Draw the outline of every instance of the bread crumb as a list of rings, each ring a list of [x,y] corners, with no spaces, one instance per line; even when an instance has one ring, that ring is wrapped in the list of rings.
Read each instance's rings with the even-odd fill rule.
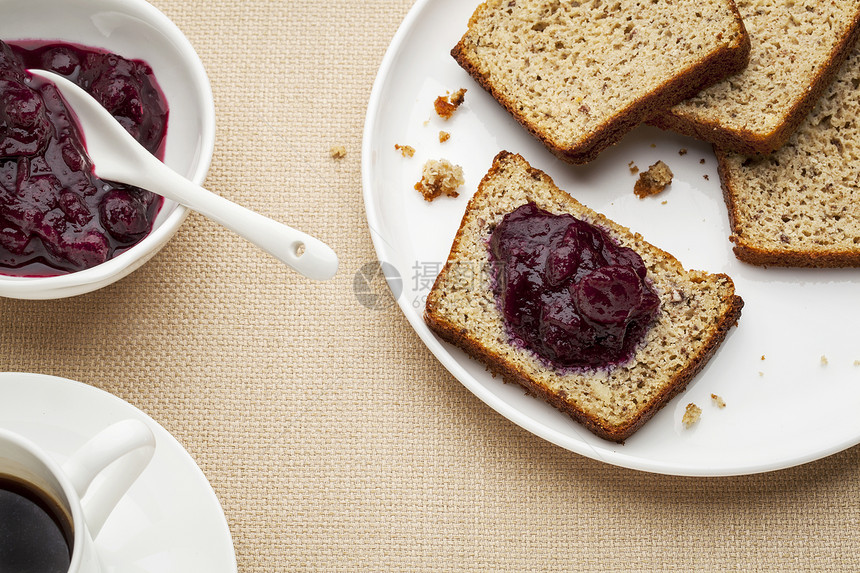
[[[706,180],[709,180],[709,175],[707,174],[703,174],[703,178]]]
[[[661,203],[661,205],[665,205],[669,202],[667,200],[663,200]]]
[[[698,422],[701,416],[702,410],[697,405],[693,403],[689,403],[686,407],[682,418],[682,422],[685,428],[689,428],[693,425]]]
[[[465,94],[467,90],[464,87],[451,94],[447,94],[436,98],[434,105],[437,114],[445,120],[449,119],[461,104],[463,103]]]
[[[764,372],[760,371],[759,370],[758,374],[761,378],[762,377],[764,376]]]
[[[761,358],[762,361],[766,360],[765,359],[765,355],[762,355]]]
[[[445,131],[440,131],[439,134],[439,142],[442,143],[447,142],[450,138],[450,133],[449,133]]]
[[[820,359],[820,361],[821,365],[825,366],[828,365],[829,362],[826,356],[824,355],[822,355]]]
[[[656,148],[656,143],[651,143],[650,146],[652,148]]]
[[[630,171],[630,173],[634,175],[638,173],[639,172],[639,168],[637,167],[633,161],[629,162],[628,167]]]
[[[405,145],[395,144],[395,149],[400,151],[403,157],[413,157],[415,153],[415,149],[409,145]]]
[[[712,401],[714,405],[721,409],[726,407],[726,404],[724,400],[718,395],[712,393],[711,396]]]
[[[329,151],[332,158],[337,159],[342,159],[346,154],[346,150],[345,146],[341,145],[337,145],[331,147]]]
[[[679,155],[681,156],[686,155],[688,151],[687,150],[686,148],[683,148],[679,150]]]
[[[640,174],[639,178],[634,185],[634,192],[640,199],[649,196],[662,192],[672,181],[673,173],[663,161],[658,161],[650,166],[648,170]]]
[[[701,164],[705,164],[706,162],[705,158],[701,158],[699,162]]]
[[[462,167],[453,164],[446,159],[436,160],[431,159],[424,164],[421,180],[413,187],[423,194],[425,201],[431,201],[443,194],[452,197],[458,197],[457,189],[465,183]]]
[[[860,366],[860,360],[855,360],[854,362],[854,366]]]

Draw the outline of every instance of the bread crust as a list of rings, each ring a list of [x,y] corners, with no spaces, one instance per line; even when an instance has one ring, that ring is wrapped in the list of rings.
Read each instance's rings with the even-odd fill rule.
[[[715,121],[697,121],[679,114],[668,107],[646,120],[647,124],[711,143],[716,147],[753,157],[767,155],[782,147],[805,119],[823,93],[835,78],[841,66],[860,37],[860,12],[858,12],[843,35],[834,46],[825,64],[819,67],[809,83],[809,87],[801,98],[795,101],[783,122],[774,127],[770,133],[762,134],[746,129],[731,129]]]
[[[465,35],[450,52],[455,61],[530,133],[539,140],[557,157],[571,164],[584,164],[593,160],[604,150],[619,141],[626,133],[656,114],[692,96],[704,88],[739,72],[748,65],[751,45],[749,36],[734,2],[730,2],[734,21],[739,30],[732,43],[725,44],[694,65],[666,81],[656,89],[637,98],[626,107],[617,111],[609,120],[604,122],[573,147],[565,148],[556,145],[550,136],[542,131],[517,110],[516,102],[511,101],[479,70],[479,66],[470,58]],[[473,26],[487,6],[481,3],[469,20],[469,29]]]
[[[733,244],[733,251],[737,259],[747,263],[760,266],[794,267],[807,268],[833,268],[860,267],[860,249],[848,250],[825,249],[818,247],[811,249],[772,249],[749,242],[744,238],[742,227],[739,221],[739,211],[734,198],[738,194],[732,187],[725,150],[715,148],[718,164],[718,170],[723,196],[727,209],[731,234],[729,239]]]
[[[705,365],[725,338],[730,328],[737,324],[744,301],[735,294],[733,282],[726,274],[710,275],[727,285],[721,303],[727,309],[709,329],[707,339],[687,361],[684,368],[675,373],[664,387],[638,410],[637,414],[621,425],[614,426],[604,423],[599,417],[572,404],[565,396],[551,389],[512,362],[471,336],[469,330],[454,323],[446,318],[439,308],[446,295],[442,284],[443,278],[458,262],[456,257],[461,245],[465,241],[466,223],[477,196],[473,196],[465,213],[446,263],[435,282],[425,306],[424,319],[433,332],[442,339],[459,347],[484,364],[494,376],[499,375],[504,381],[520,385],[529,393],[541,398],[568,415],[601,438],[621,443],[633,434],[671,399],[686,388],[689,382]],[[495,176],[504,160],[510,157],[523,158],[504,151],[497,155],[490,170],[481,181],[481,187]],[[683,271],[681,264],[671,255],[649,244],[651,249],[663,256],[667,265]],[[530,168],[529,173],[532,177],[554,185],[551,178],[540,170]],[[616,230],[628,230],[601,216],[599,216]],[[636,361],[641,349],[636,352],[632,360]],[[556,187],[557,193],[565,193]]]
[[[610,441],[622,443],[639,429],[673,398],[684,390],[697,373],[705,366],[726,336],[730,328],[736,325],[740,317],[743,304],[742,297],[733,294],[731,302],[731,311],[724,316],[715,327],[705,346],[660,394],[656,395],[629,423],[618,427],[609,427],[601,423],[599,419],[582,410],[572,408],[564,398],[531,378],[528,374],[514,367],[502,357],[492,352],[468,336],[464,330],[437,316],[434,307],[429,304],[425,311],[424,318],[429,327],[442,339],[460,348],[484,364],[494,376],[499,375],[505,382],[518,384],[529,393],[542,399],[571,417],[597,436]],[[720,276],[730,280],[725,274]]]

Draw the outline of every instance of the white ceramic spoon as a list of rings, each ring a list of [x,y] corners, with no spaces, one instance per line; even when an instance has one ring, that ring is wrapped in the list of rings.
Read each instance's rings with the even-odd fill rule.
[[[179,175],[142,147],[101,105],[79,86],[59,75],[42,70],[27,70],[32,74],[54,83],[77,118],[95,174],[100,178],[145,189],[186,206],[230,229],[308,278],[326,281],[335,275],[338,267],[338,258],[329,246],[313,237],[232,202],[201,187]]]

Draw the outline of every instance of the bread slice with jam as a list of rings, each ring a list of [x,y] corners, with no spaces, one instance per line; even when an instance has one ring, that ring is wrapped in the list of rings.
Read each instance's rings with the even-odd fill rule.
[[[617,442],[626,440],[687,384],[711,358],[740,315],[743,302],[728,275],[686,270],[673,256],[646,242],[642,237],[585,206],[557,187],[548,175],[530,166],[522,156],[503,151],[498,155],[469,202],[447,260],[427,298],[424,316],[427,325],[441,338],[461,348],[506,381],[516,383],[566,413],[600,437]],[[644,263],[645,280],[660,300],[656,315],[629,358],[603,366],[557,367],[513,336],[494,291],[494,260],[488,245],[493,232],[507,214],[528,203],[552,214],[568,214],[597,228],[616,245],[636,251]]]

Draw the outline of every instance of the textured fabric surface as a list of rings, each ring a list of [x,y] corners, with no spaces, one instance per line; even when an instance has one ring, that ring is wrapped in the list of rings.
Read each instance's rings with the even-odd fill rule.
[[[750,570],[860,571],[860,447],[804,466],[767,474],[719,479],[665,477],[617,468],[575,455],[531,435],[489,409],[450,376],[420,342],[393,302],[371,310],[357,302],[352,280],[362,266],[375,260],[361,197],[360,148],[364,115],[373,80],[387,45],[412,4],[409,0],[248,1],[158,0],[154,3],[180,26],[200,54],[213,84],[218,122],[215,156],[207,185],[215,191],[329,241],[341,257],[341,270],[331,283],[309,282],[204,218],[192,214],[173,240],[151,261],[123,281],[95,293],[59,301],[0,300],[0,370],[37,372],[72,378],[112,392],[150,414],[186,447],[215,488],[232,531],[240,572],[343,570],[583,570]],[[328,155],[331,145],[344,145],[347,156],[337,161]]]

